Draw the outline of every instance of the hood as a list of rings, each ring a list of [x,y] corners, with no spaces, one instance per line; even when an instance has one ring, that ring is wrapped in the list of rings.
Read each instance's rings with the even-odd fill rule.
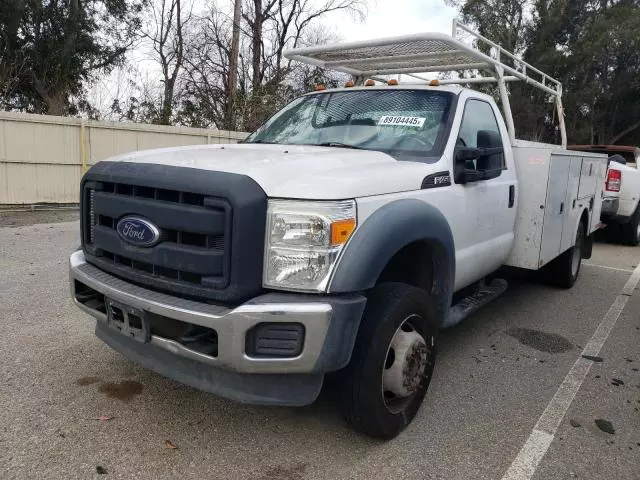
[[[381,152],[332,147],[256,144],[224,144],[191,146],[139,151],[109,159],[113,161],[160,164],[205,170],[226,172],[247,175],[259,184],[269,197],[328,200],[360,197],[418,189],[429,165],[416,162],[396,161],[393,157]]]

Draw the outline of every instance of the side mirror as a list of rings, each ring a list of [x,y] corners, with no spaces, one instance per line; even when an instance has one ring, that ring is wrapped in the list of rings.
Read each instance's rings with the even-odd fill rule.
[[[463,164],[468,161],[477,160],[482,154],[482,149],[471,147],[457,147],[455,153],[455,160],[456,164]]]
[[[503,147],[484,148],[464,147],[458,146],[455,151],[454,158],[455,166],[454,164],[455,179],[456,183],[463,184],[480,180],[494,178],[500,175],[502,168],[491,168],[484,160],[488,160],[490,156],[500,154],[504,152]],[[476,161],[477,168],[467,168],[467,162]]]
[[[484,179],[484,172],[473,169],[462,169],[456,176],[456,183],[463,184],[474,182]]]

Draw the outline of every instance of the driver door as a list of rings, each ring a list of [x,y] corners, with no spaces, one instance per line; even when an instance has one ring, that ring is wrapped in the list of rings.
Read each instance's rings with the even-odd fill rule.
[[[456,238],[457,262],[457,286],[466,286],[494,271],[502,265],[508,256],[514,240],[515,210],[515,172],[507,168],[504,152],[483,156],[470,160],[458,161],[454,158],[454,185],[463,201],[466,223],[458,233],[462,238]],[[497,114],[490,103],[476,98],[466,100],[456,144],[456,153],[465,147],[478,148],[504,147],[503,140],[508,138],[504,124],[502,131],[499,125]],[[460,174],[464,169],[479,173],[474,180],[465,182]]]

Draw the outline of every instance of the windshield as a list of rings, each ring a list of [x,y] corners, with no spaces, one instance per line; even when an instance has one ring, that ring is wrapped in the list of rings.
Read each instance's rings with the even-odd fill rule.
[[[368,149],[386,152],[400,159],[423,161],[435,161],[440,157],[446,140],[447,126],[453,95],[448,92],[439,92],[428,90],[371,90],[338,91],[304,96],[292,102],[247,139],[246,143],[269,143],[293,145],[313,145]]]

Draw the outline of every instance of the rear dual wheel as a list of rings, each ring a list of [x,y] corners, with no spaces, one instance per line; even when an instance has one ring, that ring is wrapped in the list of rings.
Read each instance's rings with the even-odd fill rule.
[[[546,269],[546,275],[550,283],[554,284],[563,288],[571,288],[575,283],[579,274],[583,254],[584,244],[586,240],[586,231],[584,223],[580,222],[578,227],[574,246],[563,253],[549,264]]]
[[[640,205],[639,205],[628,223],[624,224],[620,226],[621,234],[621,238],[624,243],[631,246],[637,246],[640,242]]]
[[[371,291],[350,364],[343,373],[342,398],[343,411],[347,420],[356,429],[371,436],[386,439],[395,437],[413,420],[427,391],[435,363],[437,332],[433,302],[428,293],[422,289],[399,283],[380,284]]]

